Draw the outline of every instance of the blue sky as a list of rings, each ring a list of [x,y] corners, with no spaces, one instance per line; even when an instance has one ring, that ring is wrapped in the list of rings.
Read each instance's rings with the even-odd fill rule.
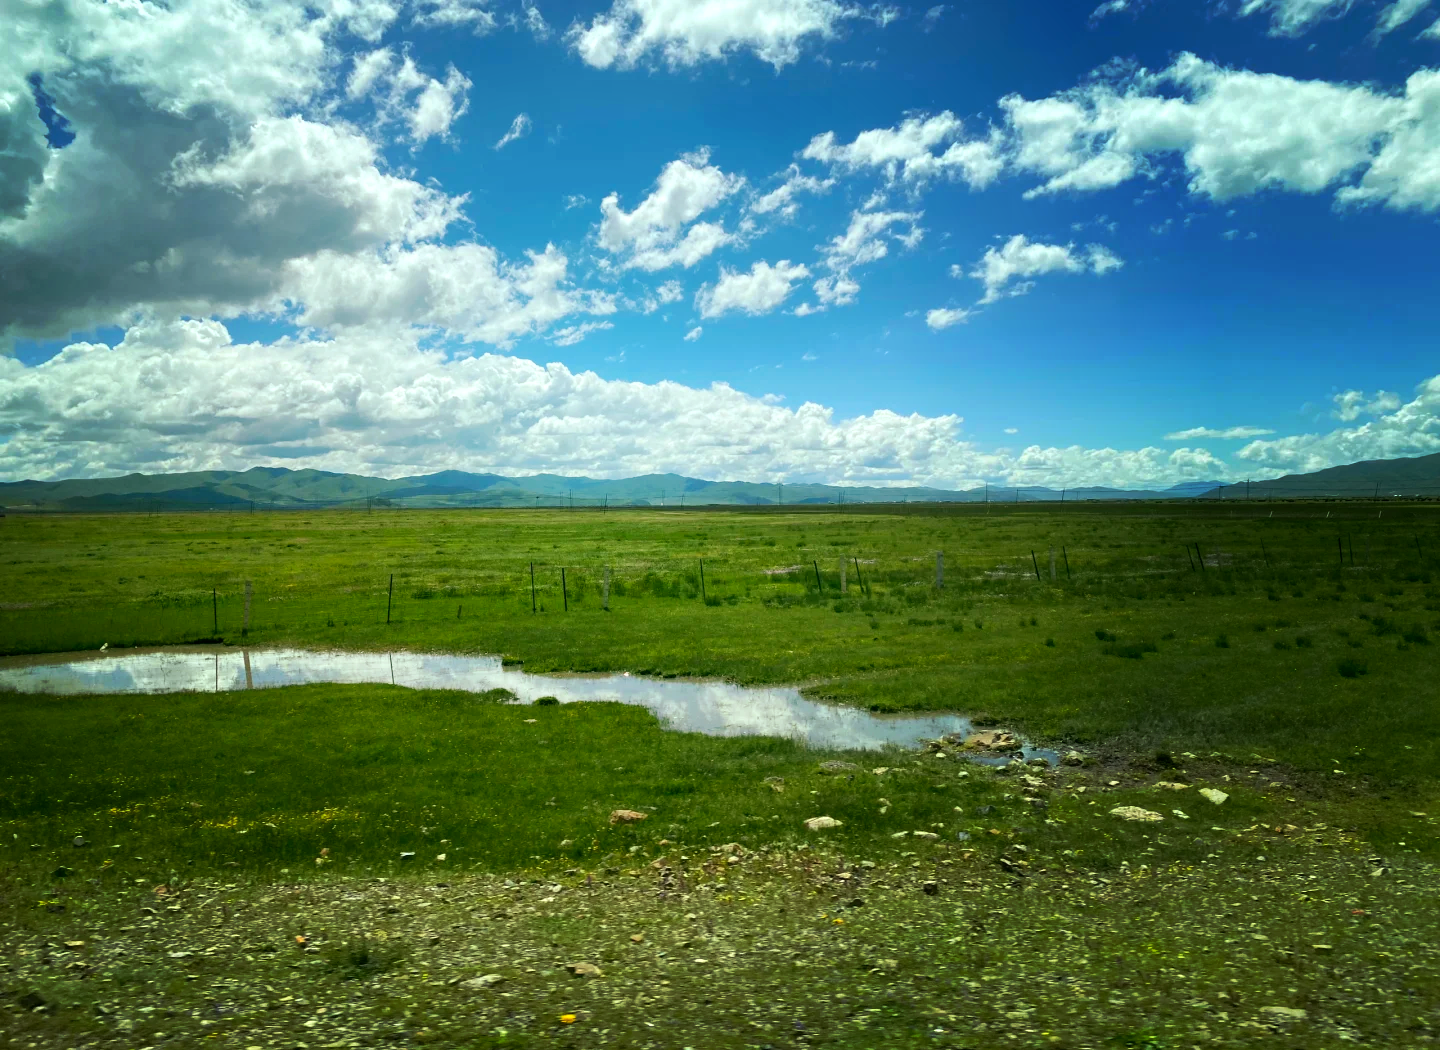
[[[961,486],[977,483],[1160,485],[1195,478],[1265,477],[1362,459],[1440,451],[1440,399],[1434,317],[1440,178],[1440,5],[1420,0],[1169,0],[899,7],[833,0],[623,1],[527,4],[496,0],[331,0],[307,8],[267,0],[113,4],[68,0],[45,22],[24,0],[0,0],[21,30],[20,61],[0,76],[0,277],[0,476],[6,479],[279,464],[390,474],[448,468],[621,476],[663,469],[712,478]]]

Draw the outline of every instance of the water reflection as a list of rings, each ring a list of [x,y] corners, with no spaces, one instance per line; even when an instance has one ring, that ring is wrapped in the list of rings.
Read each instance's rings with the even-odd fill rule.
[[[647,707],[671,729],[721,736],[765,735],[795,738],[814,748],[878,749],[890,744],[908,746],[949,733],[969,733],[971,724],[961,716],[895,717],[805,700],[795,688],[743,687],[719,681],[658,680],[625,674],[600,677],[551,677],[503,668],[499,657],[409,653],[350,653],[283,649],[245,650],[208,648],[87,654],[0,660],[0,690],[63,695],[216,692],[316,683],[386,683],[413,688],[452,689],[479,692],[500,688],[513,692],[523,704],[550,695],[562,702],[611,701]],[[1026,748],[1026,757],[1056,758],[1052,752]]]

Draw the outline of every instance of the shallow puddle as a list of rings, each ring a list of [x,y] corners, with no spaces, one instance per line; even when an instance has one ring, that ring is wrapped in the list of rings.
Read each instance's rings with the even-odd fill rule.
[[[607,676],[544,676],[503,668],[499,657],[409,653],[355,653],[278,649],[199,648],[12,658],[0,661],[0,690],[61,695],[217,692],[317,683],[385,683],[413,688],[450,689],[479,692],[503,687],[527,704],[550,695],[562,702],[611,701],[646,707],[670,729],[720,736],[763,735],[795,738],[812,747],[832,749],[875,749],[890,745],[908,746],[949,733],[970,733],[970,721],[954,714],[919,717],[888,716],[807,700],[793,687],[744,687],[720,681],[661,680],[623,674]],[[1055,761],[1054,752],[1027,748],[1023,755]]]

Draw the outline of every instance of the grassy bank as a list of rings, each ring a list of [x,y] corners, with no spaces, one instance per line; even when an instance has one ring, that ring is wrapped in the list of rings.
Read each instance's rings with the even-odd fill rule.
[[[917,752],[828,754],[769,738],[716,739],[663,731],[645,711],[611,704],[512,707],[485,696],[364,686],[314,686],[236,694],[95,698],[0,697],[0,917],[6,954],[0,1028],[14,1046],[780,1046],[1101,1046],[1416,1045],[1440,1029],[1434,866],[1417,850],[1434,838],[1435,820],[1398,810],[1405,836],[1378,858],[1347,827],[1368,802],[1309,785],[1279,763],[1179,754],[1132,762],[1003,772]],[[1162,814],[1159,823],[1126,823],[1109,812],[1127,804]],[[822,814],[842,825],[812,833],[801,822]],[[638,823],[610,823],[619,808],[648,814]],[[1204,786],[1229,794],[1219,806],[1199,795]],[[585,978],[566,969],[584,961],[602,972]]]
[[[1320,778],[1342,769],[1405,792],[1433,795],[1440,754],[1432,637],[1440,637],[1440,593],[1431,576],[1440,537],[1429,506],[1178,504],[1146,507],[964,508],[908,514],[425,512],[4,518],[0,647],[12,653],[171,643],[213,637],[244,644],[507,653],[533,671],[618,671],[719,676],[746,683],[803,683],[812,695],[885,711],[948,709],[1004,720],[1039,738],[1131,753],[1192,750],[1271,756]],[[944,551],[944,587],[935,587],[935,551]],[[613,574],[608,612],[601,608],[605,567]],[[253,585],[250,626],[243,630],[246,580]]]

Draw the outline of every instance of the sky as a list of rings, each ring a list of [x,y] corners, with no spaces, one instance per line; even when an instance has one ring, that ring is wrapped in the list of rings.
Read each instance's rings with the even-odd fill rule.
[[[0,481],[284,465],[397,476],[449,469],[619,477],[669,471],[707,479],[968,488],[978,484],[1155,487],[1191,480],[1256,480],[1362,460],[1440,452],[1440,251],[1440,0],[1035,0],[907,6],[829,0],[137,0],[0,0],[8,40],[0,62]]]

